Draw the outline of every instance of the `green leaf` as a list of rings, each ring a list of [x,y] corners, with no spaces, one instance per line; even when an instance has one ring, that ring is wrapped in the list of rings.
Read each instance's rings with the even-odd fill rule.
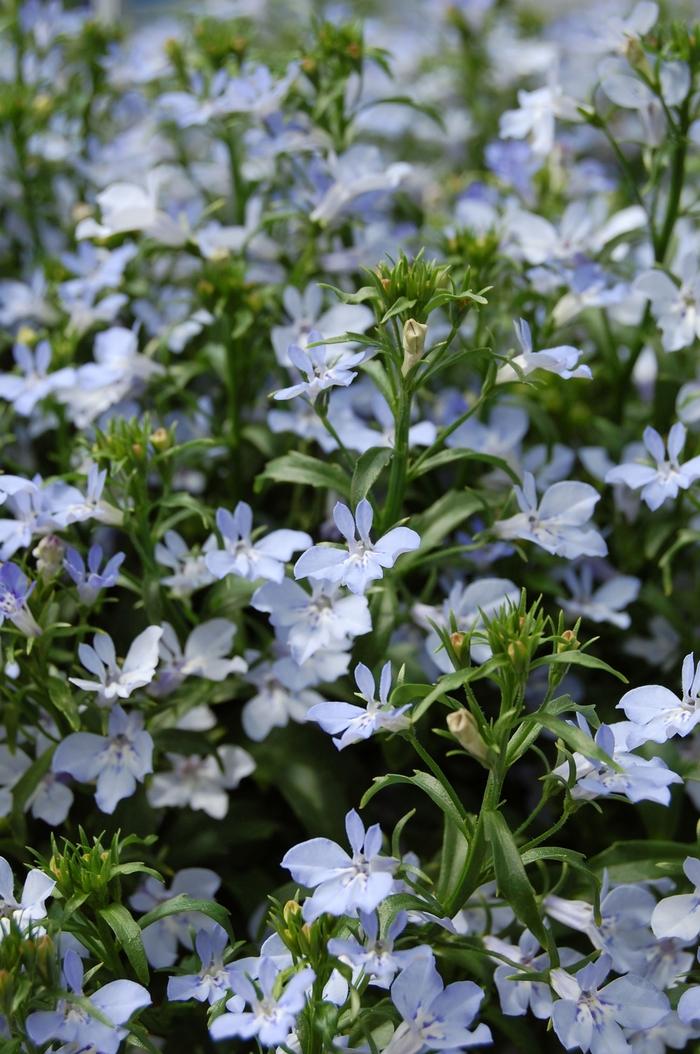
[[[417,302],[416,299],[409,299],[403,296],[402,296],[391,306],[380,320],[380,324],[384,324],[397,315],[414,307]]]
[[[493,672],[508,662],[507,657],[491,658],[479,666],[473,666],[442,676],[435,687],[427,693],[419,705],[414,709],[411,715],[412,722],[416,722],[423,716],[436,700],[450,692],[462,687],[468,683],[490,677]]]
[[[80,731],[81,724],[78,706],[73,697],[71,690],[66,682],[56,677],[49,677],[47,684],[50,702],[55,708],[66,720],[73,731]]]
[[[141,931],[153,923],[176,914],[195,912],[203,914],[214,920],[227,931],[233,941],[234,937],[230,922],[229,913],[225,907],[209,900],[194,898],[186,894],[180,894],[163,902],[138,920],[138,925]]]
[[[410,527],[418,532],[421,538],[420,548],[412,553],[405,554],[396,566],[405,572],[420,563],[422,557],[428,552],[440,545],[444,539],[470,516],[483,509],[482,501],[475,493],[466,491],[449,491],[422,514],[411,519]]]
[[[318,286],[332,291],[341,302],[347,304],[358,304],[371,299],[379,299],[379,294],[378,289],[373,286],[364,286],[354,293],[348,293],[345,291],[327,283],[319,282]]]
[[[486,463],[507,474],[515,483],[520,484],[520,478],[510,465],[503,459],[494,455],[463,449],[446,449],[428,458],[420,464],[415,471],[409,471],[409,479],[415,479],[432,470],[463,460],[474,460]]]
[[[391,896],[382,901],[377,910],[380,921],[380,932],[385,933],[397,915],[403,911],[411,911],[428,912],[440,918],[444,916],[444,911],[441,904],[434,898],[427,895],[421,896],[410,893],[399,893]]]
[[[601,873],[607,869],[610,880],[616,883],[631,883],[681,875],[683,862],[687,856],[695,857],[699,856],[699,846],[695,843],[686,844],[663,840],[632,840],[621,842],[617,842],[589,861],[590,868]]]
[[[141,932],[143,927],[136,921],[126,907],[116,902],[99,910],[100,916],[105,920],[117,938],[119,945],[126,955],[140,982],[146,986],[149,982],[149,969]]]
[[[532,663],[532,669],[542,666],[554,664],[571,665],[577,665],[593,669],[598,669],[610,674],[624,683],[628,683],[628,679],[621,673],[603,661],[587,652],[576,649],[545,656]]]
[[[350,494],[352,508],[355,508],[359,501],[365,498],[393,456],[393,449],[386,447],[372,447],[364,452],[358,459],[352,478]]]
[[[295,450],[269,462],[262,473],[256,477],[254,488],[256,493],[260,492],[266,482],[280,482],[288,484],[300,484],[337,491],[346,498],[350,496],[350,480],[346,472],[338,465],[328,461],[323,461]]]
[[[499,893],[509,904],[520,921],[528,928],[545,948],[547,945],[547,936],[534,890],[528,878],[516,843],[505,819],[501,813],[496,810],[486,810],[484,814],[485,837],[491,843],[495,876]]]
[[[416,769],[411,777],[405,775],[388,773],[384,776],[375,777],[372,785],[364,794],[360,803],[360,809],[364,807],[379,791],[391,786],[400,784],[413,786],[423,791],[454,824],[466,838],[468,834],[464,820],[464,812],[440,781],[435,776]]]
[[[620,767],[609,755],[598,746],[592,738],[583,731],[578,726],[546,713],[538,712],[531,716],[532,722],[553,732],[573,750],[587,757],[594,757],[605,764],[618,771]],[[522,724],[529,723],[528,719]]]

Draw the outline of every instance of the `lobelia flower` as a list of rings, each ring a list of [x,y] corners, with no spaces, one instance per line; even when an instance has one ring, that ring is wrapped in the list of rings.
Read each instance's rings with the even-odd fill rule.
[[[208,569],[218,580],[231,573],[253,581],[261,578],[280,583],[284,577],[285,566],[294,552],[309,546],[311,542],[309,535],[304,532],[286,529],[275,530],[253,543],[251,536],[253,519],[251,506],[242,501],[237,504],[233,514],[223,508],[217,509],[216,522],[224,542],[224,549],[217,549],[206,554],[205,562]]]
[[[284,290],[282,299],[285,310],[290,320],[286,325],[272,327],[271,335],[276,357],[280,365],[287,367],[291,364],[287,353],[290,345],[303,347],[310,340],[312,332],[319,333],[328,338],[336,338],[348,333],[363,333],[374,324],[374,315],[366,305],[338,303],[323,311],[323,296],[321,288],[315,284],[310,284],[303,292],[290,285]],[[334,344],[335,349],[345,352],[350,350],[349,346]]]
[[[655,936],[660,939],[672,937],[687,941],[695,941],[700,933],[700,862],[697,858],[687,857],[682,865],[685,875],[695,888],[693,894],[677,894],[663,899],[655,906],[651,918],[651,927]]]
[[[79,954],[70,949],[63,960],[63,981],[70,994],[59,1000],[55,1011],[36,1011],[26,1018],[27,1033],[34,1044],[42,1045],[53,1039],[76,1045],[75,1049],[89,1051],[95,1054],[116,1054],[130,1030],[123,1025],[138,1011],[151,1004],[150,993],[141,985],[129,980],[115,980],[103,986],[89,996],[82,993],[83,967]],[[95,1010],[92,1014],[86,1003]]]
[[[226,816],[229,806],[229,790],[237,788],[243,778],[251,774],[256,766],[251,756],[239,746],[224,745],[219,747],[214,754],[185,756],[174,754],[166,755],[172,766],[171,772],[159,772],[153,778],[147,791],[148,802],[155,808],[168,807],[188,807],[194,810],[201,810],[214,819],[220,820]]]
[[[700,721],[700,707],[697,702],[700,691],[700,663],[696,669],[693,654],[689,653],[683,660],[681,677],[682,693],[680,698],[666,687],[659,685],[646,685],[635,688],[625,693],[617,705],[637,728],[636,741],[640,743],[649,741],[662,743],[676,735],[687,736]]]
[[[594,569],[590,563],[585,563],[578,572],[573,568],[567,568],[561,577],[572,594],[570,598],[557,598],[556,603],[569,615],[575,619],[582,617],[595,622],[608,622],[622,629],[628,629],[631,624],[631,617],[623,610],[637,599],[641,585],[641,580],[633,576],[615,574],[594,590]]]
[[[107,469],[99,470],[96,464],[91,464],[87,473],[87,483],[85,496],[78,488],[61,483],[47,486],[46,501],[53,524],[59,528],[64,528],[70,524],[93,519],[108,525],[120,526],[123,521],[123,513],[107,502],[103,500],[102,495],[107,477]]]
[[[159,655],[159,645],[163,632],[162,627],[150,626],[134,639],[121,666],[117,662],[114,644],[111,637],[105,633],[95,634],[92,646],[83,643],[79,645],[78,652],[81,663],[88,671],[97,677],[97,682],[71,677],[69,681],[86,692],[97,692],[97,705],[105,705],[117,698],[126,699],[137,689],[150,684],[154,677]]]
[[[323,545],[314,545],[299,557],[294,568],[295,579],[308,578],[346,585],[353,593],[364,594],[370,583],[383,577],[384,569],[393,567],[396,560],[401,554],[417,549],[420,544],[420,537],[416,532],[404,526],[394,528],[373,544],[370,535],[373,518],[372,505],[364,498],[358,503],[354,517],[347,506],[338,501],[334,507],[333,516],[336,527],[347,543],[347,550]]]
[[[159,696],[165,695],[175,690],[187,677],[194,676],[216,682],[222,681],[232,673],[245,673],[248,668],[246,661],[239,656],[228,658],[236,631],[236,626],[227,619],[212,619],[199,624],[189,635],[183,652],[172,624],[165,622],[162,626],[162,634],[158,646],[161,663],[157,680],[151,686],[150,693]]]
[[[500,117],[499,132],[502,139],[523,139],[529,136],[532,151],[543,158],[550,154],[555,144],[556,119],[560,118],[569,121],[581,120],[576,101],[564,94],[562,87],[555,83],[530,91],[518,90],[518,110],[506,110]]]
[[[173,530],[167,530],[164,536],[163,542],[157,542],[155,548],[155,558],[158,563],[171,569],[174,573],[163,576],[161,583],[170,588],[172,596],[179,598],[187,597],[197,590],[212,584],[217,579],[206,566],[206,554],[217,549],[217,540],[214,534],[210,535],[202,547],[201,552],[190,550],[179,533]]]
[[[692,345],[700,336],[700,272],[697,253],[689,252],[681,258],[680,269],[681,285],[677,285],[665,272],[655,269],[642,273],[635,281],[634,288],[650,300],[652,313],[662,331],[662,345],[667,352],[672,352]]]
[[[24,490],[36,490],[36,484],[32,481],[19,476],[9,475],[11,474],[0,473],[0,507],[4,504],[9,497]]]
[[[73,793],[54,773],[48,772],[41,777],[23,805],[24,811],[52,826],[60,824],[65,820],[73,801]],[[11,812],[13,804],[12,790],[32,764],[30,757],[18,746],[13,752],[3,742],[0,746],[0,816],[6,816]],[[35,757],[38,758],[50,745],[50,740],[39,731],[36,736]]]
[[[331,155],[328,160],[332,180],[310,215],[311,221],[325,227],[335,221],[344,214],[350,205],[368,195],[397,189],[412,172],[412,166],[404,162],[396,162],[387,166],[377,148],[357,144],[340,156]]]
[[[359,909],[369,914],[387,897],[398,890],[398,884],[392,875],[398,866],[396,858],[381,856],[382,831],[377,823],[366,830],[357,812],[352,810],[346,815],[345,826],[353,855],[351,856],[335,842],[323,837],[314,838],[298,844],[285,854],[281,866],[290,871],[293,880],[316,891],[303,902],[303,917],[306,922],[312,922],[325,912],[338,916],[346,914],[355,916]]]
[[[586,526],[600,497],[597,491],[588,484],[572,481],[558,482],[549,487],[538,504],[534,478],[531,473],[525,473],[522,487],[516,486],[515,493],[521,512],[506,520],[497,521],[494,525],[494,531],[500,538],[513,539],[520,538],[532,541],[550,553],[572,559],[582,556],[604,556],[607,552],[607,545],[597,530]]]
[[[551,989],[546,983],[519,979],[517,970],[511,965],[495,960],[498,964],[494,972],[494,981],[499,997],[502,1012],[507,1016],[522,1016],[529,1012],[540,1021],[551,1018],[552,1002]],[[489,934],[484,939],[484,943],[489,950],[500,954],[519,964],[523,972],[537,972],[550,969],[550,958],[530,931],[526,930],[521,934],[517,947]],[[560,953],[560,962],[569,965],[579,959],[580,955],[571,949],[563,948]]]
[[[357,375],[353,368],[361,363],[366,357],[365,351],[353,351],[339,344],[326,345],[321,343],[321,334],[312,331],[304,348],[293,344],[289,346],[287,354],[291,364],[303,376],[299,382],[273,392],[272,397],[278,401],[285,401],[303,395],[314,402],[320,393],[334,387],[348,387]]]
[[[391,999],[403,1019],[389,1043],[384,1049],[384,1054],[424,1054],[429,1051],[447,1050],[451,1052],[491,1043],[492,1036],[489,1028],[483,1023],[471,1028],[484,996],[484,991],[471,981],[458,981],[445,986],[436,969],[433,954],[417,959],[406,967],[391,985]]]
[[[618,768],[594,756],[587,757],[577,752],[573,755],[577,781],[571,791],[572,798],[589,800],[614,794],[623,795],[634,803],[645,800],[653,801],[666,806],[670,804],[670,785],[683,782],[682,777],[671,770],[660,757],[647,759],[629,752],[641,742],[628,722],[619,722],[612,725],[601,725],[595,735],[594,743],[608,755]],[[566,762],[552,771],[566,781],[568,777],[569,768]],[[578,713],[577,718],[580,728],[589,736],[590,731],[584,718]]]
[[[72,547],[67,548],[63,562],[64,567],[70,577],[76,585],[79,598],[85,605],[93,605],[102,589],[111,587],[117,583],[119,570],[125,558],[125,553],[121,552],[114,554],[100,571],[103,558],[103,549],[98,543],[90,547],[87,557],[87,568],[81,555]]]
[[[380,730],[395,732],[409,727],[410,721],[406,714],[411,704],[392,709],[387,702],[391,688],[391,663],[387,662],[382,669],[379,690],[379,700],[375,699],[375,682],[371,672],[364,664],[360,663],[356,666],[354,674],[360,697],[366,702],[366,707],[342,702],[322,702],[312,706],[307,715],[309,720],[317,722],[324,731],[334,736],[333,743],[340,750],[354,743],[367,739]]]
[[[406,912],[399,912],[393,920],[383,936],[379,938],[379,921],[377,913],[358,912],[365,939],[363,944],[356,937],[344,938],[333,938],[328,941],[328,952],[357,971],[363,971],[368,978],[370,984],[387,990],[397,972],[405,968],[416,959],[433,955],[428,945],[421,945],[401,950],[395,950],[394,943],[407,926],[408,918]]]
[[[243,971],[234,969],[231,974],[234,997],[226,1004],[227,1012],[214,1019],[210,1026],[210,1035],[216,1040],[237,1037],[248,1039],[255,1037],[263,1047],[273,1047],[286,1042],[295,1026],[297,1016],[305,1006],[307,989],[315,979],[314,971],[307,967],[292,976],[278,996],[274,994],[278,975],[280,971],[272,959],[264,957],[260,965],[255,985]],[[249,1011],[240,1011],[241,1000],[250,1007]]]
[[[35,583],[30,584],[27,578],[17,565],[6,561],[0,568],[0,627],[6,619],[13,623],[20,631],[28,637],[40,636],[42,630],[27,607],[27,601],[34,588]]]
[[[658,1024],[671,1009],[667,997],[642,978],[633,974],[616,978],[601,988],[611,968],[611,957],[604,953],[597,961],[587,965],[574,976],[559,968],[551,971],[551,985],[561,998],[554,1002],[552,1016],[554,1031],[565,1049],[577,1049],[594,1054],[610,1054],[614,1051],[626,1052],[629,1048],[621,1028],[651,1028]]]
[[[127,715],[120,705],[115,704],[109,715],[107,736],[81,732],[71,734],[58,745],[52,759],[52,770],[56,773],[67,773],[80,782],[96,782],[95,802],[101,811],[111,814],[119,801],[135,793],[137,782],[143,782],[147,774],[153,771],[152,764],[153,740],[145,730],[143,718],[137,712]]]
[[[48,369],[51,357],[51,347],[47,341],[41,341],[34,351],[22,344],[16,344],[13,350],[15,362],[22,374],[0,374],[0,398],[12,402],[15,412],[23,416],[30,416],[39,402],[59,389],[71,386],[75,383],[75,369],[67,367],[48,374]]]
[[[228,943],[228,936],[224,928],[215,923],[209,929],[199,929],[195,939],[195,949],[200,959],[201,969],[195,974],[177,975],[169,978],[167,986],[167,998],[171,1001],[184,1001],[192,998],[200,1002],[207,1002],[211,1005],[225,997],[232,986],[233,965],[224,965],[224,952]],[[244,1009],[242,999],[239,1008]]]
[[[322,650],[347,650],[355,637],[371,632],[372,626],[367,599],[363,596],[343,596],[338,585],[321,580],[312,582],[311,596],[296,581],[286,578],[279,583],[269,582],[258,588],[251,599],[251,605],[255,610],[269,613],[271,623],[287,646],[295,662],[301,666],[315,653]]]
[[[641,490],[641,498],[653,512],[665,502],[676,498],[680,490],[687,490],[700,475],[700,456],[695,457],[681,465],[679,459],[686,437],[686,429],[682,423],[678,422],[671,427],[666,447],[658,431],[649,426],[644,430],[643,437],[644,445],[655,465],[635,463],[624,463],[611,469],[606,473],[605,482],[614,484],[622,483],[634,490]]]
[[[147,925],[142,932],[143,942],[149,962],[156,970],[173,966],[177,959],[179,944],[192,951],[192,933],[194,929],[200,930],[212,928],[216,925],[209,917],[197,912],[178,912]],[[185,868],[176,873],[169,888],[160,880],[150,875],[129,899],[129,903],[136,911],[147,913],[170,900],[184,894],[196,898],[213,900],[222,880],[214,871],[204,868]]]
[[[291,658],[283,658],[272,663],[262,662],[247,675],[246,680],[255,685],[259,691],[244,705],[241,717],[244,732],[251,739],[257,742],[264,740],[273,728],[286,727],[290,720],[301,723],[307,720],[309,709],[322,701],[322,697],[311,688],[319,679],[310,664],[300,667]],[[322,658],[324,662],[328,662],[329,654],[324,652]]]
[[[516,337],[521,350],[516,356],[498,370],[497,377],[498,382],[518,380],[539,369],[556,374],[564,379],[577,378],[592,379],[592,373],[587,365],[577,365],[582,353],[579,349],[566,345],[534,352],[530,325],[523,319],[514,322]]]
[[[26,933],[31,930],[36,932],[35,922],[44,919],[47,913],[45,903],[46,899],[51,895],[56,884],[55,880],[51,878],[38,869],[32,869],[26,877],[19,902],[14,897],[14,875],[8,862],[4,857],[0,857],[0,938],[9,933],[12,925],[18,927],[21,932]]]
[[[645,975],[650,950],[656,945],[649,924],[656,901],[650,891],[642,886],[623,884],[610,889],[606,871],[601,891],[599,911],[600,921],[596,924],[596,913],[592,905],[584,901],[564,899],[550,893],[543,899],[543,906],[548,915],[570,929],[585,933],[592,945],[610,956],[613,969],[620,973],[634,972]]]

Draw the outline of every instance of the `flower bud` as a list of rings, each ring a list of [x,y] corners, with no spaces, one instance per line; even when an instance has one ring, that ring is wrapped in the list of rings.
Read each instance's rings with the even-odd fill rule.
[[[557,646],[557,652],[560,653],[578,648],[579,642],[573,630],[568,629],[562,633],[560,642]]]
[[[56,576],[62,567],[65,550],[65,546],[61,539],[55,535],[50,534],[40,539],[32,554],[37,562],[37,572],[44,581],[48,581]]]
[[[424,351],[427,328],[427,325],[418,322],[414,319],[408,319],[404,325],[402,342],[404,355],[401,374],[405,377],[421,358]]]
[[[27,325],[21,325],[17,332],[17,342],[22,345],[30,347],[36,343],[38,335],[34,329]]]
[[[488,748],[481,735],[472,714],[465,708],[451,712],[447,717],[447,725],[449,730],[465,751],[488,768]]]
[[[150,442],[155,449],[162,452],[168,449],[171,445],[172,439],[171,435],[165,427],[159,427],[149,437]]]

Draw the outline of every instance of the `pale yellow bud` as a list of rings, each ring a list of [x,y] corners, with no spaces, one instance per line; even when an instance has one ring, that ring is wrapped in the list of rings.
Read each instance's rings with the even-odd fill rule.
[[[413,319],[408,319],[404,325],[402,340],[404,355],[401,374],[405,377],[421,358],[424,351],[427,329],[427,325],[420,323]]]
[[[488,749],[478,730],[476,723],[471,713],[465,709],[451,712],[447,717],[447,725],[449,730],[466,752],[488,767]]]

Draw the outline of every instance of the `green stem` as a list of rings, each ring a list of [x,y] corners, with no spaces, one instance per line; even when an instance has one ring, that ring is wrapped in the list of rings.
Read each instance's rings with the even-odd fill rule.
[[[654,238],[655,258],[656,263],[662,264],[666,257],[680,209],[680,204],[684,181],[688,144],[688,132],[690,120],[690,104],[691,92],[680,108],[680,119],[672,159],[668,201],[663,226],[659,235]]]
[[[411,402],[411,391],[404,387],[399,387],[398,398],[395,414],[395,429],[394,452],[391,463],[387,497],[382,528],[385,530],[394,524],[401,516],[408,475],[409,437]]]

